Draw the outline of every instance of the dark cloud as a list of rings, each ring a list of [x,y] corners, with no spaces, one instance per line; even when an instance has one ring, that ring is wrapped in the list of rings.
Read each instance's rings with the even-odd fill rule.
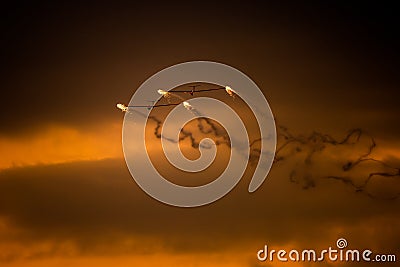
[[[283,173],[275,168],[263,187],[253,195],[246,192],[248,177],[244,177],[244,181],[228,195],[221,200],[205,207],[189,209],[169,207],[152,199],[139,189],[130,176],[122,160],[106,160],[104,161],[73,163],[50,166],[40,166],[6,170],[0,173],[0,216],[8,219],[15,228],[24,230],[10,237],[30,245],[41,240],[53,240],[58,243],[71,239],[78,248],[79,253],[90,254],[108,253],[115,254],[132,252],[143,253],[154,246],[153,241],[170,251],[181,253],[197,251],[215,251],[244,246],[255,249],[266,240],[277,245],[296,240],[304,240],[311,244],[316,243],[324,235],[329,243],[331,232],[335,225],[339,225],[345,229],[350,225],[360,225],[365,228],[365,222],[372,222],[371,227],[379,227],[384,223],[389,223],[390,234],[384,235],[389,244],[398,233],[390,225],[396,220],[398,204],[375,201],[348,192],[344,194],[340,185],[323,185],[312,193],[303,194],[304,191],[292,187],[287,179],[282,179]],[[134,238],[143,241],[140,247],[135,243],[120,250],[109,247],[113,244],[117,247],[126,238]],[[365,240],[357,235],[362,231],[345,230],[343,233],[353,240]],[[387,218],[383,222],[379,224],[379,218]],[[317,220],[319,225],[313,224]]]
[[[2,79],[3,92],[0,105],[0,133],[7,134],[25,133],[44,124],[55,123],[83,126],[115,117],[115,102],[127,101],[138,86],[158,70],[182,61],[201,59],[215,60],[232,65],[249,74],[265,91],[274,110],[279,111],[282,106],[291,105],[295,110],[307,107],[314,116],[314,109],[335,110],[340,119],[350,116],[346,110],[360,111],[377,110],[388,114],[399,113],[397,101],[398,95],[397,58],[398,36],[391,33],[398,28],[395,14],[390,6],[357,6],[334,4],[287,4],[284,8],[274,3],[223,3],[173,4],[95,3],[56,3],[43,2],[34,4],[10,4],[3,9],[3,39],[1,52],[3,60]],[[396,125],[390,124],[394,132],[400,131]],[[387,127],[389,117],[384,117],[386,123],[380,126]],[[336,114],[329,114],[333,119]]]

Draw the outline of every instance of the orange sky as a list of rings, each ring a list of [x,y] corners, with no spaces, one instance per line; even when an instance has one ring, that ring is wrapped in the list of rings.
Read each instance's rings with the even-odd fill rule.
[[[266,243],[274,248],[324,248],[334,244],[339,237],[346,238],[352,247],[367,248],[383,253],[399,253],[399,177],[374,177],[361,192],[344,179],[326,179],[330,175],[344,176],[360,184],[373,172],[394,172],[395,169],[373,162],[363,163],[346,172],[341,168],[350,160],[355,160],[368,150],[371,135],[377,144],[371,156],[396,168],[400,167],[400,151],[398,55],[397,23],[391,7],[311,3],[299,4],[202,2],[190,4],[52,3],[37,2],[24,5],[11,4],[4,7],[2,54],[4,65],[2,69],[0,119],[0,266],[170,266],[328,266],[324,264],[282,264],[256,261],[256,253]],[[166,67],[189,60],[210,60],[228,64],[244,72],[258,84],[269,102],[278,126],[285,126],[293,136],[304,139],[314,132],[327,134],[340,141],[350,129],[361,128],[364,134],[358,143],[338,146],[313,140],[288,146],[282,153],[284,160],[275,163],[265,183],[252,195],[246,191],[255,165],[250,164],[243,178],[236,188],[221,200],[204,207],[186,209],[167,206],[149,197],[135,184],[124,162],[121,140],[123,114],[114,107],[117,102],[127,103],[134,92],[147,78]],[[148,146],[154,164],[174,181],[191,185],[212,180],[226,165],[227,146],[221,144],[216,163],[204,173],[194,178],[182,172],[173,172],[162,156],[152,132],[155,123],[149,123],[147,136],[152,143]],[[244,114],[252,140],[259,135],[242,102],[238,100],[231,105]],[[198,153],[187,140],[181,144],[184,154],[195,157]],[[325,147],[308,159],[307,155],[321,146]],[[196,126],[193,122],[186,128],[196,134]],[[231,100],[226,94],[216,95],[226,102]],[[154,110],[154,115],[163,117],[162,111]],[[364,266],[350,263],[342,266]],[[280,138],[278,146],[286,141]]]
[[[122,157],[122,150],[119,144],[121,141],[121,128],[120,124],[114,123],[105,123],[89,131],[62,125],[50,125],[28,136],[18,137],[0,137],[0,144],[2,157],[0,161],[0,169],[4,169],[18,167],[23,167],[31,165],[42,165],[53,164],[77,161],[94,160],[99,160],[107,158],[115,158]]]

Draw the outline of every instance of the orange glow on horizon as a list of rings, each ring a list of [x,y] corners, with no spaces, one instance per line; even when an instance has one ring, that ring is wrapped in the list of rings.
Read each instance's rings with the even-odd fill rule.
[[[90,160],[97,160],[109,158],[118,158],[122,157],[121,140],[121,124],[107,124],[90,131],[86,131],[65,126],[48,126],[41,131],[27,137],[0,137],[0,152],[2,156],[0,159],[0,170],[9,168],[41,164],[53,164],[77,161]]]

